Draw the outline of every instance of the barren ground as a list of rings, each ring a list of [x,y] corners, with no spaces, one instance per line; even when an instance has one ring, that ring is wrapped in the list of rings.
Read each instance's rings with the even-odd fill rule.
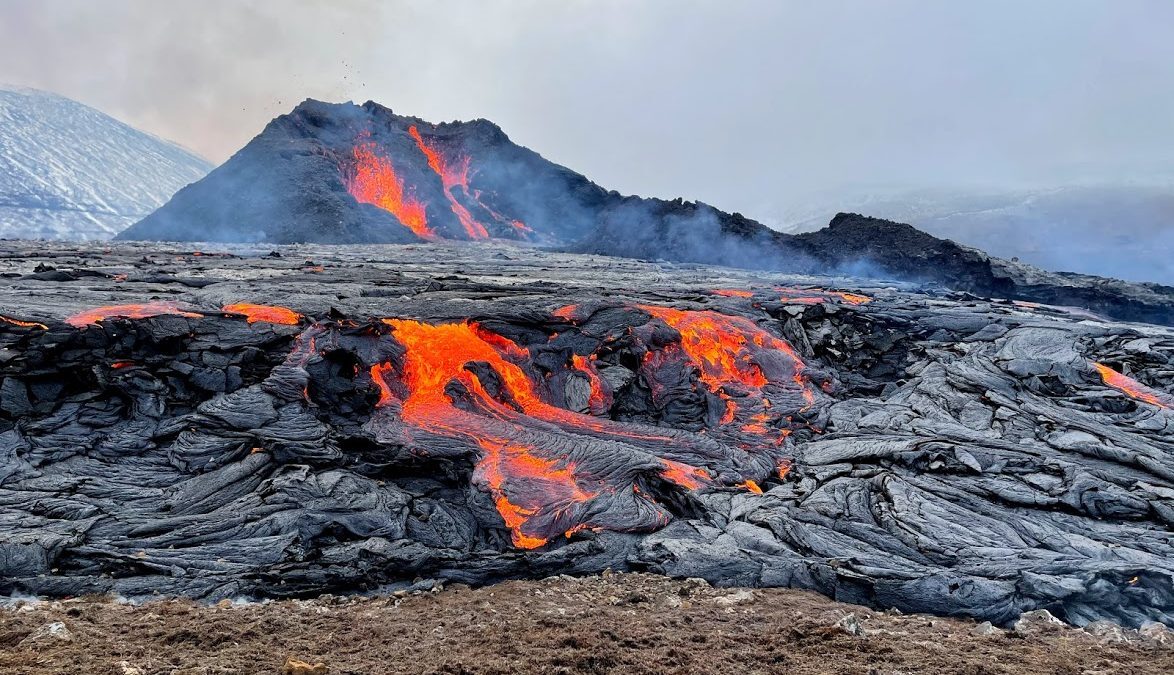
[[[100,598],[24,603],[0,613],[0,673],[186,674],[281,673],[288,658],[325,666],[330,673],[884,673],[1174,673],[1174,642],[1130,636],[1119,642],[1078,629],[1047,626],[1022,633],[999,630],[983,636],[974,622],[876,611],[835,602],[809,592],[780,589],[715,589],[700,581],[675,581],[653,575],[618,574],[601,577],[509,582],[478,589],[458,587],[393,597],[323,597],[314,600],[207,606],[183,600],[163,600],[135,606]],[[52,622],[64,622],[69,638],[29,636]],[[858,618],[866,634],[857,637],[836,625],[850,613]]]

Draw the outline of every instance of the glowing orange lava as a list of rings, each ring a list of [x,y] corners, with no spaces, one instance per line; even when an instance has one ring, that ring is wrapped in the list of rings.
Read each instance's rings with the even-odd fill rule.
[[[579,305],[568,305],[557,309],[552,312],[553,316],[557,317],[572,323],[577,319],[577,314],[579,310]]]
[[[594,413],[603,411],[610,407],[611,397],[610,392],[608,392],[602,379],[591,360],[576,354],[572,356],[573,367],[587,377],[591,386],[591,391],[589,399],[589,409]]]
[[[1174,409],[1174,396],[1154,390],[1127,376],[1101,363],[1093,363],[1105,384],[1124,393],[1130,397],[1166,409]]]
[[[662,478],[687,489],[698,489],[708,483],[710,479],[709,474],[701,468],[666,459],[661,459],[664,467],[660,474]]]
[[[484,451],[484,457],[477,467],[474,478],[484,481],[493,495],[496,507],[506,525],[511,531],[511,538],[515,546],[522,548],[536,548],[545,544],[548,538],[527,533],[526,528],[529,518],[536,514],[537,508],[513,503],[506,494],[506,481],[511,478],[524,477],[541,482],[544,488],[543,502],[554,501],[561,505],[584,502],[596,496],[594,492],[582,489],[577,483],[573,463],[567,462],[561,466],[559,462],[538,457],[527,447],[492,438],[479,438],[478,443]],[[568,532],[580,529],[584,525],[574,525]]]
[[[739,289],[717,289],[712,291],[715,295],[726,297],[750,298],[754,295],[752,291]]]
[[[687,490],[701,489],[720,480],[706,468],[682,461],[712,441],[703,436],[693,439],[678,432],[613,421],[605,416],[611,405],[611,390],[596,370],[593,356],[572,354],[568,365],[591,380],[590,409],[601,417],[576,413],[547,403],[528,368],[532,351],[476,323],[430,324],[409,319],[382,319],[403,351],[394,360],[370,366],[370,376],[378,391],[376,426],[397,438],[426,440],[432,434],[472,444],[481,452],[474,471],[474,482],[489,492],[517,548],[534,548],[545,544],[554,536],[607,526],[607,521],[597,521],[596,496],[615,495],[624,484],[597,472],[602,468],[576,462],[575,451],[591,446],[567,441],[567,434],[591,437],[594,442],[625,443],[653,463],[660,477]],[[644,310],[674,327],[683,335],[683,344],[649,352],[667,360],[687,358],[697,364],[700,380],[727,395],[731,414],[735,397],[760,411],[772,408],[760,389],[770,385],[781,395],[796,395],[790,385],[801,382],[802,403],[809,403],[813,395],[799,373],[802,364],[783,340],[773,337],[748,320],[709,312],[690,312],[645,306]],[[752,446],[769,453],[774,466],[787,463],[773,454],[787,430],[767,429],[766,422],[776,425],[783,413],[753,417],[776,442]],[[761,475],[743,475],[737,479],[721,478],[721,482],[754,492]],[[655,506],[656,502],[632,483],[632,495]],[[668,514],[658,511],[658,524],[667,522]],[[726,433],[741,434],[740,425]],[[636,474],[618,480],[637,481]]]
[[[470,161],[468,157],[460,157],[453,166],[449,164],[438,150],[423,139],[416,126],[412,125],[409,129],[410,134],[423,154],[427,157],[429,166],[441,179],[444,190],[452,211],[457,217],[470,239],[485,239],[489,237],[488,231],[457,198],[454,194],[454,189],[459,188],[464,194],[469,195],[468,176]]]
[[[384,319],[383,323],[395,328],[394,338],[409,349],[404,361],[402,377],[411,393],[402,406],[404,419],[424,425],[430,413],[445,412],[452,407],[444,388],[454,379],[473,392],[483,391],[479,381],[464,365],[473,362],[484,362],[492,366],[504,382],[513,402],[522,413],[541,420],[612,434],[624,435],[645,440],[672,441],[669,437],[635,433],[611,422],[559,408],[543,401],[537,394],[529,377],[521,367],[503,357],[502,352],[512,357],[523,357],[527,352],[511,342],[508,348],[501,343],[509,341],[475,324],[468,323],[435,325],[404,319]],[[500,403],[493,401],[492,405],[500,407]]]
[[[488,363],[501,379],[511,401],[525,414],[535,418],[585,428],[601,428],[603,422],[549,405],[539,398],[530,379],[520,366],[502,357],[501,337],[486,339],[491,333],[475,325],[466,323],[433,325],[409,320],[385,319],[384,323],[393,327],[395,340],[406,347],[400,378],[409,393],[401,402],[385,380],[394,370],[388,363],[372,366],[371,375],[380,390],[379,408],[399,400],[402,420],[420,428],[440,434],[461,436],[477,443],[484,453],[475,473],[492,491],[498,509],[511,531],[514,544],[521,548],[533,548],[546,543],[547,538],[527,528],[538,509],[566,509],[566,502],[584,502],[595,493],[579,485],[573,464],[539,456],[535,449],[486,434],[483,418],[455,407],[446,390],[451,382],[459,382],[492,414],[505,418],[517,417],[518,412],[489,394],[479,379],[466,365],[473,362]],[[543,503],[523,504],[512,501],[504,486],[507,477],[539,484]],[[514,345],[515,354],[526,351]],[[567,530],[576,523],[567,522]]]
[[[0,315],[0,321],[15,326],[25,328],[39,328],[44,330],[48,329],[47,325],[41,323],[24,321]]]
[[[75,314],[65,319],[66,323],[75,327],[82,327],[100,322],[105,319],[114,318],[141,319],[164,315],[176,315],[191,318],[200,318],[204,315],[181,309],[177,303],[168,301],[153,301],[149,303],[117,305],[100,307]]]
[[[425,205],[405,192],[403,181],[397,174],[390,160],[378,153],[377,145],[370,141],[357,143],[352,151],[353,166],[349,174],[344,179],[348,192],[359,202],[374,205],[392,213],[406,227],[419,237],[426,239],[435,239],[435,233],[428,227]]]
[[[823,289],[802,289],[779,287],[774,289],[780,293],[782,301],[799,304],[819,304],[827,302],[839,302],[854,305],[860,305],[871,302],[872,298],[864,295],[838,291],[831,291]]]
[[[263,322],[284,325],[298,325],[303,317],[298,313],[285,307],[261,305],[246,303],[226,304],[221,310],[227,313],[246,315],[248,323]]]
[[[726,402],[726,409],[721,421],[722,425],[734,422],[738,406],[726,388],[731,386],[760,393],[769,380],[754,359],[756,354],[762,350],[773,350],[784,353],[791,363],[790,377],[800,390],[807,405],[814,403],[814,393],[801,373],[804,363],[789,343],[764,331],[748,319],[707,311],[686,311],[663,307],[640,305],[640,309],[663,321],[681,334],[681,349],[698,368],[700,381]],[[645,363],[655,365],[665,358],[671,358],[667,351],[649,353]],[[764,418],[755,420],[754,424],[762,424]]]
[[[739,486],[744,488],[752,493],[762,495],[763,491],[759,485],[755,481],[751,480],[747,480]]]

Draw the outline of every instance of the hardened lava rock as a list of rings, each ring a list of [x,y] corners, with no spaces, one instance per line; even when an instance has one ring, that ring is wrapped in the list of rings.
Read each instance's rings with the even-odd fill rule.
[[[270,247],[213,253],[142,245],[3,245],[0,258],[6,305],[0,315],[0,590],[10,593],[277,597],[407,587],[437,580],[482,584],[508,578],[636,569],[733,585],[807,587],[848,602],[1005,622],[1041,607],[1072,623],[1174,621],[1174,332],[1153,325],[1114,323],[1078,310],[861,282],[539,252],[487,244],[466,246]]]

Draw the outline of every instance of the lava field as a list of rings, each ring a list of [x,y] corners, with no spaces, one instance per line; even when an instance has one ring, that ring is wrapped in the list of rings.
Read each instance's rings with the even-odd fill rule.
[[[0,591],[11,594],[233,597],[287,597],[406,588],[618,570],[647,571],[729,585],[809,588],[846,602],[1007,622],[1029,609],[1046,608],[1069,623],[1174,621],[1174,332],[1167,327],[1117,322],[1080,310],[888,283],[546,252],[483,241],[473,244],[222,246],[214,253],[164,244],[0,244]]]

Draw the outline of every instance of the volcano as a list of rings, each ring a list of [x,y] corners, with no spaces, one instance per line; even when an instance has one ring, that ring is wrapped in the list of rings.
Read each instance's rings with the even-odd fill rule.
[[[0,592],[71,596],[301,597],[328,592],[387,591],[616,570],[646,571],[726,585],[802,587],[860,605],[1012,622],[1024,611],[1045,608],[1069,622],[1174,623],[1174,330],[1097,318],[1086,311],[890,282],[807,276],[544,251],[487,238],[474,246],[400,245],[229,247],[214,253],[146,242],[98,246],[0,242],[0,274],[8,300],[0,317]],[[455,212],[446,232],[467,232]]]
[[[780,233],[737,213],[726,213],[704,203],[620,195],[513,142],[499,127],[486,120],[435,124],[396,113],[371,101],[360,106],[308,100],[276,119],[239,152],[205,178],[180,190],[167,204],[116,237],[123,240],[295,243],[404,243],[495,240],[572,252],[731,266],[806,274],[844,273],[930,283],[983,296],[1071,306],[1126,320],[1174,325],[1174,288],[1044,271],[1013,261],[1001,260],[899,223],[841,213],[824,230],[796,235]]]

